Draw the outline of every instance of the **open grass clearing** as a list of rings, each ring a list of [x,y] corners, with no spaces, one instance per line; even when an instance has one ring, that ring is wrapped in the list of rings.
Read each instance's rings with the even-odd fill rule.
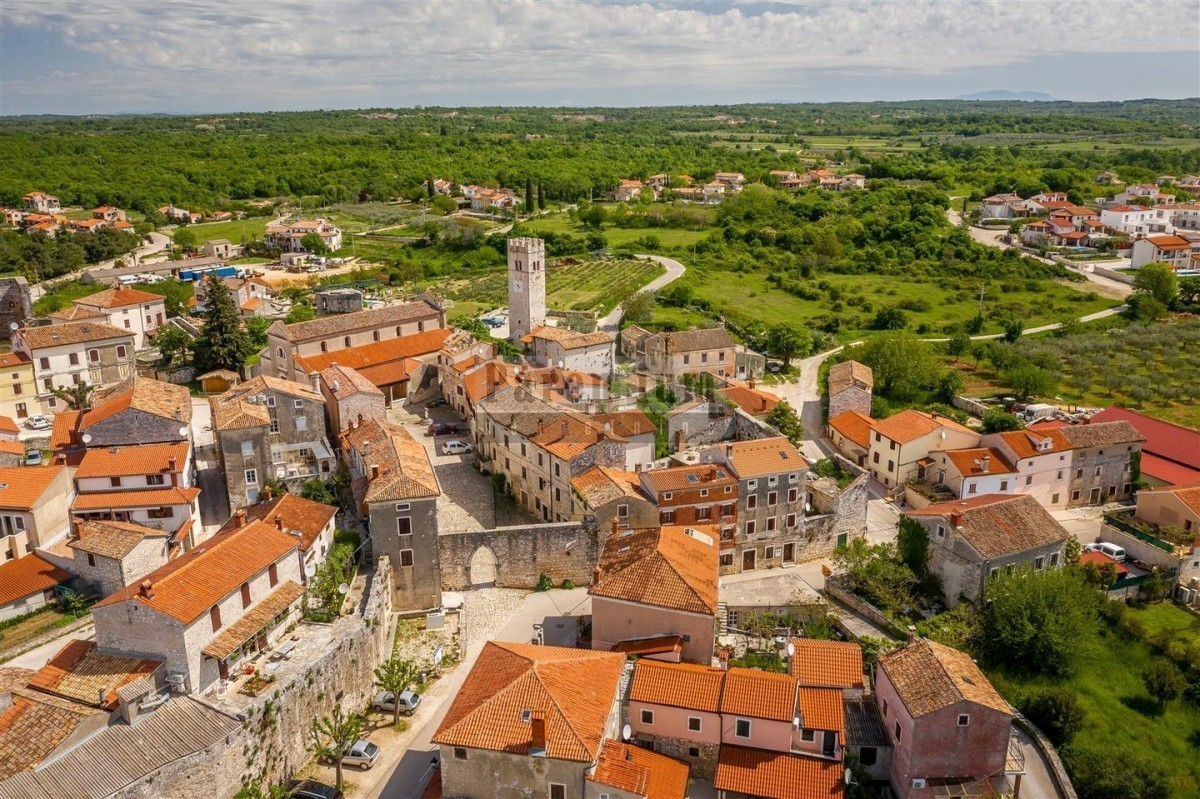
[[[201,223],[193,225],[188,225],[186,229],[194,233],[198,245],[217,239],[225,239],[235,244],[241,244],[256,240],[262,240],[269,220],[263,217],[252,217],[239,220],[233,220],[225,222]]]
[[[640,227],[630,228],[606,225],[599,232],[605,237],[610,247],[619,248],[625,247],[635,240],[657,239],[662,250],[690,247],[717,229],[711,226],[692,229],[686,229],[663,227]],[[567,214],[556,214],[531,220],[524,225],[536,233],[552,233],[567,234],[581,237],[595,231],[571,220]]]

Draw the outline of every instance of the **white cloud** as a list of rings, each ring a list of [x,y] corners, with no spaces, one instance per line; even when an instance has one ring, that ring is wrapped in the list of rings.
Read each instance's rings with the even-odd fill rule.
[[[287,98],[287,107],[373,102],[437,102],[442,98],[495,94],[497,104],[530,95],[581,97],[650,87],[694,93],[783,90],[797,83],[803,73],[871,75],[945,75],[969,68],[997,67],[1066,53],[1195,51],[1200,15],[1198,3],[1145,0],[1039,3],[1016,0],[877,0],[857,3],[772,1],[667,3],[586,2],[579,0],[434,0],[401,3],[372,0],[89,0],[86,15],[68,0],[5,0],[5,37],[39,33],[109,65],[110,106],[120,107],[122,96],[243,96],[277,108],[270,98]],[[2,88],[27,97],[38,78],[1,55],[3,72],[20,75]],[[85,81],[101,93],[106,92],[103,75]]]

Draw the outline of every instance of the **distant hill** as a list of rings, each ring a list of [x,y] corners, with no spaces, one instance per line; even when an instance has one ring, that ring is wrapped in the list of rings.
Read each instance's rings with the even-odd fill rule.
[[[1044,93],[1031,91],[1015,92],[1005,90],[993,90],[956,96],[955,100],[984,101],[1015,101],[1038,102],[1054,102],[1058,99]]]

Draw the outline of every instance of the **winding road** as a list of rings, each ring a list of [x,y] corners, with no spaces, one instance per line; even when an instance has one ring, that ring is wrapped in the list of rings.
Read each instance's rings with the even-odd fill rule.
[[[653,280],[638,292],[655,291],[667,285],[682,276],[687,269],[683,264],[675,260],[662,256],[646,254],[638,254],[633,257],[654,261],[665,267],[666,272]],[[598,320],[598,328],[615,335],[619,329],[623,307],[619,304],[610,313]]]

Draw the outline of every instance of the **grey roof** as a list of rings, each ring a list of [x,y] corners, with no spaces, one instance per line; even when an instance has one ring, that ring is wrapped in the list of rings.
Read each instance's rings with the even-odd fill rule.
[[[1146,438],[1128,421],[1118,421],[1062,427],[1058,429],[1074,448],[1086,448],[1143,442]]]
[[[194,699],[184,697],[170,700],[156,711],[131,725],[121,724],[105,727],[59,757],[49,760],[35,771],[21,773],[0,784],[0,794],[6,799],[104,799],[167,765],[212,746],[241,726],[238,720]]]
[[[873,372],[870,367],[856,361],[850,360],[831,365],[828,375],[828,393],[833,395],[854,386],[871,390],[873,386]]]
[[[844,701],[844,711],[847,745],[857,747],[888,747],[892,745],[881,719],[877,705],[869,699],[846,697]]]
[[[568,409],[554,404],[538,396],[522,385],[504,389],[482,400],[477,407],[493,419],[498,424],[527,436],[537,433],[539,429],[539,423],[548,424],[558,420]]]
[[[437,318],[441,310],[427,299],[422,298],[412,302],[323,317],[280,326],[283,329],[272,328],[292,342],[303,342],[361,330],[376,329],[413,320]]]

